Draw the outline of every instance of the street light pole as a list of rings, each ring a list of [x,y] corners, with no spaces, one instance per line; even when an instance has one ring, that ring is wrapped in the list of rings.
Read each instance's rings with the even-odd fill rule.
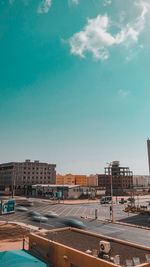
[[[114,224],[115,220],[114,215],[114,211],[113,198],[113,182],[112,171],[111,174],[111,205],[112,217],[112,221]]]
[[[12,178],[12,198],[14,198],[15,194],[15,173]]]
[[[115,222],[114,213],[113,197],[113,181],[112,166],[112,162],[106,164],[108,164],[108,175],[110,175],[110,184],[111,198],[111,203],[110,210],[112,222],[113,224]]]

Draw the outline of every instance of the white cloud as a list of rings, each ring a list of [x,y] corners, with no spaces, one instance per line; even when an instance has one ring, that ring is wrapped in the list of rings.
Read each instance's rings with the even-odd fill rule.
[[[113,35],[111,32],[110,27],[116,22],[111,21],[107,14],[103,16],[99,15],[95,18],[91,19],[88,19],[87,24],[81,31],[74,34],[69,40],[72,55],[73,54],[78,55],[81,57],[85,57],[86,52],[90,52],[95,59],[104,60],[108,59],[109,55],[109,48],[113,46],[117,46],[122,45],[129,47],[133,45],[133,44],[137,44],[139,36],[144,29],[145,25],[146,17],[147,14],[150,9],[150,4],[143,0],[140,0],[136,6],[140,12],[139,16],[137,17],[131,22],[124,25],[121,24],[118,28],[118,32]]]
[[[108,58],[109,54],[107,48],[109,46],[113,45],[114,41],[115,41],[113,36],[109,33],[108,34],[107,30],[109,26],[109,20],[107,15],[103,16],[98,15],[95,19],[88,19],[87,27],[86,25],[82,32],[81,31],[73,35],[73,37],[69,40],[71,48],[71,53],[74,54],[84,57],[85,52],[91,52],[95,58],[104,60]]]
[[[48,13],[49,10],[51,6],[52,2],[52,0],[42,0],[39,5],[37,11],[37,12],[42,14],[43,13]]]
[[[118,92],[118,95],[122,98],[126,98],[129,94],[131,92],[124,90],[120,89]]]

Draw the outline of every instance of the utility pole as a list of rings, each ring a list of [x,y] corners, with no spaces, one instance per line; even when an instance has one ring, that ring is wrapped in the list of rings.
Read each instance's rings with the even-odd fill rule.
[[[15,194],[15,175],[13,175],[12,180],[12,198],[14,198]]]
[[[111,201],[110,212],[112,223],[116,222],[115,221],[114,214],[114,207],[113,203],[114,205],[113,200],[113,179],[112,166],[112,162],[106,164],[108,164],[108,175],[110,175],[110,185],[111,197]]]
[[[113,198],[113,180],[112,169],[111,172],[111,205],[112,219],[113,224],[115,222],[114,215],[114,211]]]

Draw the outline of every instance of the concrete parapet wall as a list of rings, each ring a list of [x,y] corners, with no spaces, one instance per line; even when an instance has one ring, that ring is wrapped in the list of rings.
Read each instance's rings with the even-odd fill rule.
[[[58,243],[33,234],[32,233],[29,237],[29,250],[32,254],[41,258],[47,262],[52,264],[52,266],[57,267],[84,267],[82,266],[91,267],[113,267],[118,266],[114,264],[87,254],[74,249]]]

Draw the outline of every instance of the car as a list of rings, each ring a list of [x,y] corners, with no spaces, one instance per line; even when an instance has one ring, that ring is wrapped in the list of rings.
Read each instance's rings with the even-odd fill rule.
[[[103,196],[100,200],[100,204],[111,204],[112,202],[112,197],[110,196]]]
[[[33,210],[31,210],[28,212],[28,216],[40,216],[42,215],[38,212]]]
[[[57,218],[58,216],[59,215],[54,212],[49,212],[43,215],[48,218]]]
[[[81,221],[77,219],[71,219],[73,218],[69,219],[71,218],[67,219],[63,219],[62,222],[64,224],[67,226],[68,226],[81,229],[85,229],[86,227],[86,225]]]
[[[29,210],[28,209],[24,207],[20,206],[16,206],[15,209],[17,211],[25,212]]]
[[[122,199],[118,202],[121,204],[127,203],[127,200],[123,199],[125,198],[120,198]]]
[[[25,201],[19,200],[18,200],[16,205],[19,206],[26,206],[24,207],[29,206],[33,206],[33,202],[28,200],[23,200]]]
[[[47,218],[43,216],[32,216],[31,220],[32,219],[34,221],[39,222],[43,222],[44,223],[48,221],[48,218]]]

